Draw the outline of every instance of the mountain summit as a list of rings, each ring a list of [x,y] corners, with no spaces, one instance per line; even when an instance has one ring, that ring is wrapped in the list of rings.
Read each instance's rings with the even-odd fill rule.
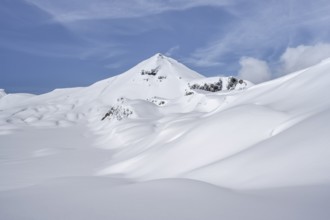
[[[159,53],[158,53],[153,56],[141,62],[123,74],[135,74],[137,73],[143,75],[156,76],[174,77],[182,79],[187,81],[200,78],[205,78],[202,75],[190,69],[184,65],[172,58],[171,58]]]
[[[183,95],[188,87],[188,82],[192,80],[206,78],[175,60],[158,53],[153,56],[143,61],[127,71],[119,75],[92,86],[93,87],[98,86],[107,88],[102,88],[103,92],[102,95],[111,96],[121,96],[132,99],[146,99],[155,96],[170,99],[179,97]]]
[[[118,99],[119,97],[123,97],[131,99],[149,99],[153,97],[160,97],[166,99],[172,99],[181,97],[187,94],[193,94],[192,90],[197,90],[216,91],[242,89],[251,85],[251,83],[237,79],[233,77],[214,77],[208,78],[190,69],[176,60],[159,53],[141,62],[127,71],[121,74],[99,82],[85,89],[99,91],[98,97],[108,101]]]

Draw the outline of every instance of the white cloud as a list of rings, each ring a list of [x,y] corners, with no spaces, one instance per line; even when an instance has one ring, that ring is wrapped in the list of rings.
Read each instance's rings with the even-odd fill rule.
[[[270,37],[271,33],[275,33],[284,29],[284,16],[274,19],[279,13],[283,14],[283,13],[276,3],[268,3],[267,8],[262,1],[252,1],[244,7],[226,7],[226,11],[236,18],[232,20],[233,23],[224,30],[210,32],[213,36],[204,46],[195,50],[189,59],[190,59],[192,63],[200,63],[205,66],[209,64],[221,64],[219,61],[229,54],[235,54],[238,52],[242,54],[246,51],[248,52],[260,50],[270,45],[275,45],[273,42],[277,40],[274,34]],[[202,62],[199,60],[205,60]]]
[[[293,48],[287,48],[285,52],[283,54],[280,59],[281,63],[281,70],[282,74],[285,74],[300,70],[316,64],[320,62],[324,59],[330,57],[330,44],[315,44],[317,45],[309,46],[301,45],[297,47]]]
[[[123,18],[138,17],[147,15],[156,14],[171,10],[182,10],[199,6],[204,6],[208,5],[215,6],[220,6],[229,4],[230,0],[152,0],[121,0],[123,1],[115,0],[55,0],[24,0],[34,5],[52,15],[56,21],[58,21],[62,23],[71,22],[82,20],[115,18]]]
[[[269,67],[267,63],[266,62],[255,58],[249,57],[242,57],[240,61],[241,68],[239,72],[239,77],[243,79],[245,79],[257,84],[266,81],[270,80],[272,75]]]
[[[284,53],[280,57],[277,67],[278,71],[278,76],[287,74],[304,69],[317,64],[323,60],[330,57],[330,44],[321,43],[314,45],[301,45],[294,48],[287,48]],[[275,77],[271,72],[269,65],[265,61],[250,57],[242,57],[240,61],[241,68],[238,75],[239,77],[250,81],[254,83],[260,83],[271,79]]]

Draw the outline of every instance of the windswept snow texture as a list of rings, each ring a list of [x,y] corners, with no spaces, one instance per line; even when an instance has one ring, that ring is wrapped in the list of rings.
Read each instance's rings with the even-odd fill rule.
[[[206,78],[176,61],[161,54],[157,54],[124,73],[83,88],[58,89],[46,94],[36,96],[28,94],[6,94],[0,89],[0,219],[12,220],[29,219],[39,220],[50,219],[86,220],[91,219],[235,219],[286,220],[330,219],[329,205],[330,201],[330,99],[326,98],[330,83],[330,59],[304,70],[258,85],[233,77],[218,77]]]

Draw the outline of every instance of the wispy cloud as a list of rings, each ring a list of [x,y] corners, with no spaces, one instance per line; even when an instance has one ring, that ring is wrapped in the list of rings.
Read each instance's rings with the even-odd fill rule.
[[[101,41],[97,41],[90,39],[86,39],[85,37],[85,42],[86,46],[84,47],[82,52],[77,56],[81,59],[90,59],[105,60],[115,58],[120,55],[123,55],[127,52],[119,47],[122,46],[118,43],[107,42]]]
[[[142,20],[141,18],[166,12],[173,11],[179,11],[201,6],[222,6],[231,4],[229,0],[135,0],[126,0],[124,1],[114,0],[24,0],[29,4],[49,14],[51,18],[48,24],[59,24],[72,33],[85,45],[78,49],[78,53],[74,50],[69,51],[82,59],[86,59],[99,57],[104,59],[111,58],[115,55],[121,55],[129,51],[129,46],[126,44],[125,46],[121,45],[123,41],[123,36],[132,37],[136,35],[141,35],[153,29],[167,29],[166,24],[160,24],[156,22],[147,20]],[[175,47],[166,52],[173,54],[178,51],[178,47]],[[35,52],[40,54],[40,50],[30,49]],[[52,54],[57,54],[55,50]],[[58,55],[60,57],[63,53]]]
[[[165,52],[165,55],[168,56],[173,56],[173,54],[174,54],[181,48],[179,47],[181,46],[178,45],[174,46],[169,49],[167,49],[169,50]]]
[[[234,7],[229,7],[225,8],[234,16],[233,24],[224,30],[210,32],[211,36],[210,40],[203,46],[196,49],[185,61],[201,67],[221,66],[228,56],[234,57],[238,63],[242,56],[251,56],[259,58],[264,58],[268,61],[277,60],[279,55],[288,47],[298,45],[303,43],[308,44],[329,40],[330,33],[330,29],[326,28],[330,21],[329,11],[330,5],[330,1],[318,0],[312,2],[305,0],[300,1],[296,0],[289,1],[252,1],[246,2],[242,1]]]
[[[111,63],[108,67],[113,68],[113,63],[118,66],[115,57],[125,55],[133,57],[144,56],[156,50],[165,51],[168,56],[177,55],[184,62],[194,67],[221,72],[238,73],[242,62],[242,57],[253,57],[258,60],[265,60],[273,71],[273,66],[279,67],[279,62],[286,63],[292,63],[287,58],[279,59],[287,48],[294,48],[300,45],[311,45],[320,42],[330,42],[330,30],[327,26],[330,22],[330,2],[326,0],[281,0],[277,1],[239,0],[101,0],[23,0],[34,7],[41,10],[51,16],[49,26],[56,25],[62,26],[76,38],[78,43],[70,45],[51,43],[47,48],[37,42],[31,46],[22,44],[15,45],[16,42],[12,41],[4,44],[18,50],[50,56],[69,57],[76,57],[83,59],[102,60],[102,64]],[[186,9],[195,9],[204,6],[208,9],[216,8],[216,13],[212,14]],[[191,18],[195,15],[203,21],[191,23]],[[190,12],[189,17],[182,16],[182,12]],[[290,67],[285,67],[284,73],[289,71]],[[182,39],[177,35],[182,31]],[[173,21],[180,18],[179,22]],[[222,12],[225,16],[219,16]],[[203,35],[197,34],[202,31]]]
[[[165,0],[127,0],[123,1],[113,0],[56,0],[57,1],[49,0],[25,0],[28,2],[51,14],[55,20],[64,23],[82,20],[101,19],[130,18],[162,13],[163,12],[171,10],[182,10],[199,6],[204,6],[208,5],[215,6],[221,6],[229,4],[230,0]]]

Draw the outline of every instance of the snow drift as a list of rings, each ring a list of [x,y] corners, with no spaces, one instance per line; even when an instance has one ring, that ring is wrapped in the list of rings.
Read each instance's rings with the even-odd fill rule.
[[[0,200],[2,217],[6,219],[19,219],[23,216],[29,216],[34,219],[45,219],[57,212],[57,208],[69,219],[113,218],[120,219],[133,219],[132,215],[113,211],[126,208],[117,204],[111,214],[107,211],[109,207],[104,205],[119,202],[132,204],[130,209],[136,218],[153,219],[202,219],[218,219],[221,215],[229,219],[241,219],[234,206],[249,219],[310,219],[310,216],[330,217],[324,205],[329,201],[330,167],[330,136],[330,100],[325,97],[330,83],[330,59],[311,67],[268,82],[257,85],[235,77],[216,77],[206,78],[173,59],[159,53],[122,74],[82,88],[58,89],[44,95],[6,94],[0,90],[0,180]],[[47,212],[34,212],[38,207],[30,202],[34,195],[41,201],[47,200],[52,208]],[[190,208],[191,212],[178,211],[171,215],[161,215],[174,200],[181,200],[178,204],[183,210]],[[131,201],[130,193],[147,200],[146,206],[136,210],[137,202]],[[244,208],[248,202],[253,207],[264,207],[265,213],[251,213]],[[98,211],[88,216],[79,208],[91,206]],[[301,193],[310,193],[308,202],[299,204]],[[66,199],[67,192],[74,192],[75,199]],[[150,206],[159,211],[146,216]],[[172,189],[179,197],[167,198]],[[95,203],[85,202],[91,197],[95,198]],[[226,208],[220,208],[215,203],[222,203]],[[63,211],[68,207],[74,207],[72,211]],[[201,197],[204,205],[194,198]],[[227,200],[232,201],[231,205],[224,205]],[[196,191],[205,191],[204,197]],[[285,214],[279,214],[278,210],[285,210]],[[15,213],[16,207],[22,212]],[[286,208],[293,203],[292,209]]]

